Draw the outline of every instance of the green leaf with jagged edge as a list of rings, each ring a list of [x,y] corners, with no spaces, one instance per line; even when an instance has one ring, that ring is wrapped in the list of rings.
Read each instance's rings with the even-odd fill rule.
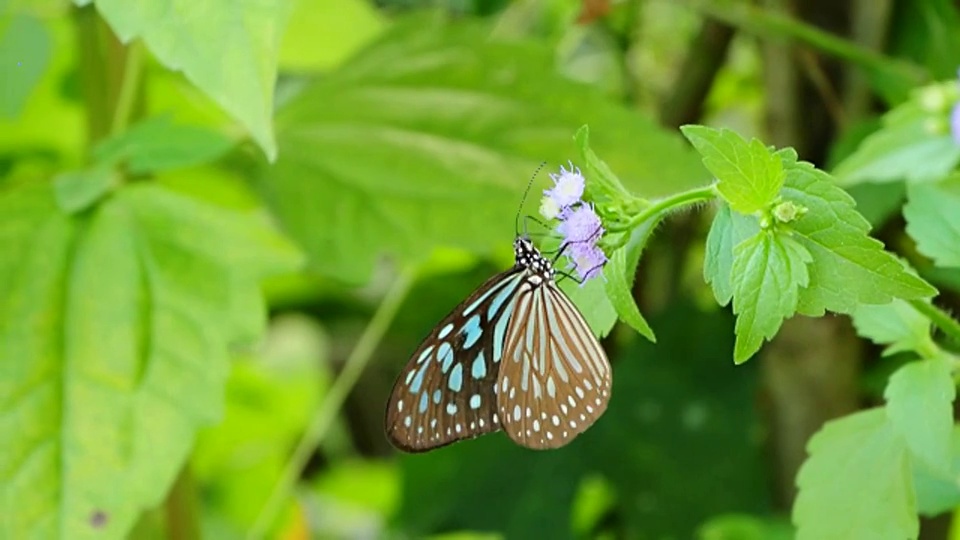
[[[908,363],[899,369],[891,376],[884,394],[887,403],[886,410],[892,424],[904,438],[913,455],[935,471],[947,474],[952,466],[953,403],[955,395],[951,361],[943,356]]]
[[[799,492],[793,508],[793,521],[797,526],[797,540],[845,540],[851,538],[862,538],[900,540],[916,537],[919,530],[909,450],[903,438],[890,422],[884,408],[875,408],[827,422],[811,439],[807,446],[809,456],[796,477]]]
[[[931,321],[904,300],[895,299],[888,304],[874,305],[861,305],[851,313],[853,323],[859,335],[879,344],[887,345],[883,352],[884,356],[906,351],[915,351],[923,356],[930,357],[937,349],[930,332]]]
[[[917,243],[917,250],[929,257],[939,266],[960,267],[960,190],[960,174],[955,174],[940,182],[934,183],[910,184],[907,188],[908,203],[903,207],[903,214],[907,222],[906,231]]]
[[[558,285],[574,303],[587,322],[595,336],[602,338],[608,335],[617,321],[617,312],[610,299],[604,289],[604,276],[608,272],[607,268],[603,268],[602,275],[587,280],[582,286],[572,279],[565,279],[561,278]]]
[[[773,203],[784,182],[783,165],[781,159],[775,155],[759,139],[753,139],[748,142],[735,132],[727,129],[717,129],[694,125],[681,126],[682,132],[702,156],[704,165],[718,178],[717,189],[731,208],[742,214],[751,214],[765,208]]]
[[[336,71],[309,84],[278,109],[277,130],[281,154],[275,166],[264,169],[258,188],[285,228],[310,254],[312,270],[352,283],[366,283],[377,261],[386,255],[401,264],[415,263],[439,246],[454,247],[484,255],[496,251],[509,252],[517,209],[530,176],[544,160],[554,167],[576,157],[576,144],[572,137],[577,127],[589,122],[591,145],[631,191],[649,197],[702,185],[708,178],[694,152],[678,137],[657,127],[654,122],[584,85],[570,81],[555,72],[552,49],[534,41],[490,39],[488,22],[447,21],[424,15],[402,19],[374,43]],[[535,216],[540,190],[551,182],[546,174],[538,176],[524,206]]]
[[[606,295],[620,319],[650,341],[655,342],[656,337],[641,313],[634,299],[632,290],[638,264],[643,250],[649,238],[663,216],[654,216],[653,218],[641,224],[630,232],[630,238],[625,245],[613,253],[604,269]]]
[[[244,126],[270,159],[276,156],[276,145],[273,127],[274,92],[280,43],[292,3],[285,0],[261,0],[255,3],[226,0],[209,0],[205,2],[184,3],[170,0],[73,0],[79,6],[93,3],[122,42],[127,43],[139,37],[159,61],[170,70],[181,70],[189,80]]]
[[[864,182],[891,182],[901,180],[919,182],[941,178],[953,169],[960,160],[960,148],[949,134],[948,121],[951,99],[958,99],[955,80],[917,89],[911,99],[886,113],[883,120],[883,127],[867,137],[856,151],[839,164],[833,171],[840,185],[847,186]],[[939,104],[924,105],[923,100],[937,100]]]
[[[735,331],[737,336],[734,352],[734,361],[739,364],[745,361],[759,349],[764,340],[774,336],[784,319],[795,312],[801,289],[807,286],[809,279],[807,267],[812,258],[806,248],[786,234],[765,230],[734,247],[731,278],[733,290],[733,310],[737,317]]]
[[[254,338],[263,326],[265,315],[258,284],[263,276],[294,268],[300,258],[287,243],[257,218],[207,206],[154,186],[126,186],[82,216],[68,216],[57,209],[51,184],[37,184],[0,195],[0,214],[6,217],[0,236],[8,255],[0,259],[0,442],[0,481],[6,496],[0,499],[0,537],[123,537],[143,509],[159,504],[190,451],[196,429],[219,418],[229,345]]]
[[[786,179],[782,195],[784,199],[808,209],[806,213],[789,223],[794,238],[810,252],[812,260],[808,268],[810,277],[809,286],[801,291],[797,312],[811,316],[820,316],[826,311],[849,314],[861,304],[885,304],[896,298],[907,299],[927,298],[935,295],[937,291],[925,281],[910,273],[898,259],[883,249],[883,244],[868,235],[869,223],[855,210],[853,199],[833,183],[828,175],[805,162],[789,163],[785,161]]]
[[[197,165],[210,162],[226,153],[233,144],[227,137],[215,131],[201,127],[174,123],[171,115],[161,115],[139,122],[121,133],[98,143],[93,152],[94,159],[100,166],[113,165],[123,162],[131,174],[153,173]]]
[[[610,169],[609,165],[598,157],[589,144],[589,127],[585,124],[576,132],[575,137],[584,165],[585,176],[591,180],[586,183],[585,190],[588,200],[598,203],[615,202],[631,196],[615,173]]]
[[[733,288],[731,277],[734,255],[734,247],[757,234],[760,230],[757,220],[750,216],[746,216],[732,211],[726,203],[720,202],[718,208],[707,237],[703,272],[704,280],[710,284],[715,298],[721,306],[726,306],[733,297]]]
[[[620,319],[643,336],[656,343],[657,339],[633,297],[633,282],[636,277],[637,266],[640,262],[640,257],[651,235],[663,216],[655,216],[638,226],[630,232],[630,238],[625,245],[611,254],[609,262],[603,269],[603,274],[606,279],[605,288],[609,300]]]

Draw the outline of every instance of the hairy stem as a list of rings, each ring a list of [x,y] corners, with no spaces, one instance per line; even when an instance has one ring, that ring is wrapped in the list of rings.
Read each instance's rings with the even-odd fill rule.
[[[655,201],[634,216],[627,223],[620,225],[613,225],[608,229],[612,232],[621,232],[628,231],[657,215],[675,208],[713,199],[718,195],[712,183],[710,186],[702,187],[678,193]]]

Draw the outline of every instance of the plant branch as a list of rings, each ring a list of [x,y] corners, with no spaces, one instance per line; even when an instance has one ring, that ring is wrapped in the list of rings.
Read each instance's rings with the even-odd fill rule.
[[[405,270],[397,277],[360,337],[355,347],[347,359],[342,370],[313,417],[313,421],[308,427],[288,461],[275,487],[250,530],[249,539],[262,539],[276,520],[305,466],[330,428],[348,395],[358,380],[397,313],[413,282],[413,271]]]
[[[715,198],[717,194],[714,186],[712,183],[710,186],[702,187],[682,192],[657,200],[631,218],[626,223],[619,225],[613,225],[608,229],[612,232],[622,232],[630,230],[656,215],[674,208],[681,206],[688,205],[707,200],[711,200]]]
[[[909,304],[926,317],[939,329],[953,341],[960,344],[960,323],[943,310],[932,304],[922,300],[916,299],[914,300],[909,300]]]
[[[129,123],[136,99],[136,95],[142,71],[143,57],[143,49],[139,42],[133,42],[127,49],[126,59],[119,90],[110,128],[110,135],[115,136],[124,130]]]

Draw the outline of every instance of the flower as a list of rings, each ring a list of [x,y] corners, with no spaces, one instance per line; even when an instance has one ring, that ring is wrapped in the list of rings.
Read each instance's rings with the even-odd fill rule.
[[[581,280],[581,286],[594,277],[600,274],[604,265],[608,259],[603,251],[595,243],[575,243],[569,245],[567,255],[571,259],[574,268]]]
[[[544,195],[539,210],[541,215],[550,220],[555,219],[560,216],[561,209],[553,198]]]
[[[550,176],[553,180],[555,184],[553,188],[544,191],[545,196],[550,199],[561,209],[568,208],[580,201],[585,189],[585,180],[580,171],[570,162],[570,171],[566,170],[562,165],[559,174],[551,173]]]
[[[581,200],[585,190],[585,179],[578,168],[569,161],[569,170],[561,166],[559,174],[549,174],[554,183],[554,187],[545,191],[540,207],[540,213],[549,220],[559,219],[556,231],[561,235],[564,254],[569,260],[574,271],[578,274],[581,286],[594,277],[600,274],[607,257],[597,244],[604,231],[601,221],[593,206]]]
[[[595,243],[602,234],[603,230],[601,222],[593,207],[585,203],[581,203],[576,208],[571,208],[560,216],[562,220],[556,229],[563,237],[563,241],[569,243]]]

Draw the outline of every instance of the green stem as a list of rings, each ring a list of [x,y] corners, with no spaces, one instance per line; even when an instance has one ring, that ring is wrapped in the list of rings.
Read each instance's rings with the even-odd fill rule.
[[[659,214],[674,208],[699,202],[714,199],[717,194],[713,184],[705,187],[697,188],[672,195],[656,201],[634,216],[627,223],[620,225],[614,225],[609,228],[611,232],[622,232],[630,230],[638,226],[647,220]]]
[[[143,57],[143,48],[138,42],[134,42],[128,48],[120,87],[110,129],[110,135],[115,136],[122,132],[128,125],[131,117],[136,99],[136,95],[142,71]]]
[[[705,0],[691,0],[690,5],[705,15],[733,26],[760,35],[771,38],[791,38],[821,50],[833,56],[871,70],[892,75],[909,87],[913,87],[929,79],[929,73],[918,65],[886,56],[787,16],[749,5],[745,2],[720,2]]]
[[[276,520],[308,461],[332,425],[350,391],[355,385],[397,313],[413,282],[413,271],[403,271],[396,279],[362,334],[339,375],[313,417],[313,421],[308,427],[288,461],[274,489],[254,523],[248,537],[252,539],[262,539]]]
[[[909,304],[926,317],[938,328],[954,342],[960,343],[960,323],[944,311],[931,303],[919,299],[909,300]]]

